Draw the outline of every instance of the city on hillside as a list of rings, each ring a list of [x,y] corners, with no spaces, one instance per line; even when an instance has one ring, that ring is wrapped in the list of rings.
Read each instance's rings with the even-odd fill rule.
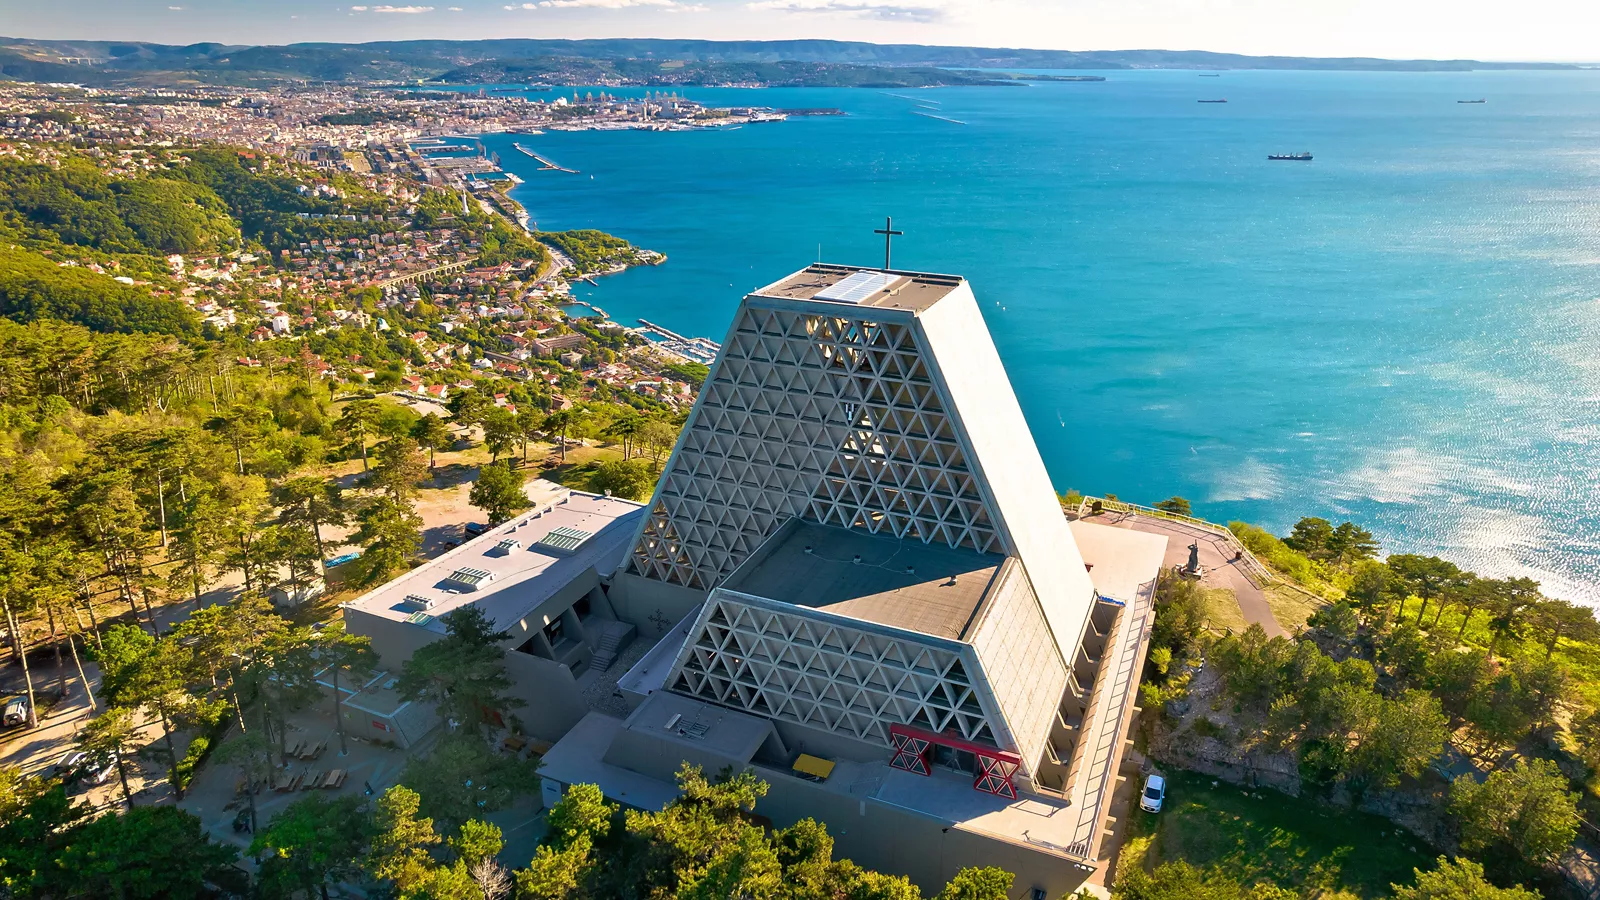
[[[1238,451],[1227,483],[1199,496],[1181,478],[1236,447],[1190,434],[1151,384],[1199,371],[1153,320],[1108,326],[1076,286],[1146,239],[1181,257],[1191,219],[1109,231],[1102,255],[1042,236],[1012,271],[959,271],[1013,233],[965,231],[902,265],[906,220],[868,210],[863,261],[830,263],[800,240],[802,219],[838,211],[770,200],[775,148],[869,147],[833,170],[867,203],[886,197],[925,216],[956,171],[1047,179],[998,149],[1043,112],[1119,120],[1147,88],[1169,124],[1248,94],[1247,57],[1118,54],[1106,74],[1073,74],[1040,54],[884,45],[796,41],[659,58],[651,42],[604,41],[538,66],[433,45],[314,45],[291,72],[288,48],[0,41],[0,898],[447,898],[457,900],[1597,900],[1600,890],[1600,622],[1563,572],[1504,562],[1545,535],[1580,558],[1584,548],[1502,511],[1493,532],[1438,549],[1385,516],[1457,476],[1533,493],[1509,475],[1412,456],[1279,512],[1292,452]],[[619,139],[671,144],[728,183],[675,189],[753,214],[785,249],[727,266],[633,244],[628,227],[542,229],[532,209],[574,183]],[[1274,148],[1206,183],[1209,198],[1266,166],[1273,197],[1311,195],[1319,178],[1371,178],[1370,166]],[[1168,466],[1134,428],[1073,403],[1127,388],[1187,448]],[[551,3],[503,8],[510,14],[725,13],[696,3]],[[1144,150],[1091,160],[1091,192],[1131,192]],[[1067,382],[1060,366],[1106,350],[1136,358],[1137,374]],[[1077,491],[1059,473],[1106,457],[1150,472]],[[911,28],[942,11],[843,4],[850,20]],[[351,23],[471,14],[458,8],[351,6]],[[1189,285],[1166,260],[1129,276],[1165,304]],[[1231,376],[1225,397],[1193,395],[1206,415],[1273,388]],[[1187,342],[1247,318],[1172,312]],[[1392,60],[1302,59],[1319,76],[1351,67],[1392,79]],[[1478,76],[1467,61],[1409,64],[1405,74]],[[1298,449],[1322,440],[1320,409],[1294,424]],[[1582,77],[1568,65],[1530,64],[1521,79]],[[1488,100],[1450,95],[1448,114],[1475,115]],[[1313,263],[1258,268],[1299,285]],[[676,209],[639,227],[694,228]],[[1054,293],[1018,289],[1041,266]],[[1051,214],[1017,219],[1044,231],[1067,228]],[[738,182],[732,159],[762,164]]]

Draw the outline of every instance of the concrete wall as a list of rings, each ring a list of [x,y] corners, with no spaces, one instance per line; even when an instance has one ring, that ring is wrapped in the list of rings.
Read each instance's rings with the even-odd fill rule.
[[[526,704],[508,711],[509,716],[521,721],[526,734],[552,743],[558,740],[588,712],[588,708],[571,672],[566,666],[552,661],[513,651],[506,654],[506,665],[512,684],[508,694]]]
[[[1022,844],[1013,844],[947,825],[918,813],[872,799],[842,795],[814,783],[763,766],[755,772],[770,784],[769,792],[756,809],[782,829],[808,816],[824,823],[836,840],[836,856],[849,858],[864,867],[909,877],[928,897],[934,895],[963,867],[997,866],[1016,875],[1010,895],[1017,900],[1029,900],[1035,887],[1044,889],[1049,900],[1056,900],[1080,887],[1094,869]]]
[[[587,706],[569,668],[556,662],[508,649],[505,658],[507,672],[512,682],[509,696],[522,700],[525,705],[505,711],[508,725],[512,717],[521,721],[525,733],[543,740],[555,742],[587,712]],[[417,649],[442,637],[439,633],[414,625],[375,616],[357,609],[345,609],[348,632],[370,637],[383,667],[397,673]],[[529,616],[525,630],[542,628],[545,621]]]
[[[551,596],[540,603],[527,615],[506,629],[512,636],[511,645],[516,646],[526,641],[530,635],[541,630],[544,626],[571,608],[573,604],[599,585],[598,574],[590,568],[570,581]]]
[[[682,742],[672,740],[665,736],[639,730],[625,729],[619,732],[603,758],[607,764],[630,770],[670,784],[675,784],[677,770],[683,762],[698,766],[707,777],[715,778],[722,769],[731,765],[737,770],[745,767],[706,748],[687,746]]]
[[[1010,896],[1016,900],[1030,900],[1034,888],[1044,888],[1048,900],[1058,900],[1081,885],[1094,870],[1045,851],[948,826],[946,822],[888,803],[846,792],[849,786],[835,783],[825,786],[768,766],[754,766],[753,772],[771,786],[755,811],[783,829],[806,817],[821,820],[836,839],[836,856],[851,859],[864,867],[909,877],[927,897],[935,894],[963,867],[999,866],[1017,876]],[[631,729],[620,732],[605,753],[604,762],[671,785],[680,762],[687,759],[711,775],[736,762],[705,749],[697,751],[670,737]]]
[[[443,636],[418,626],[377,616],[356,608],[346,607],[345,612],[345,622],[349,633],[369,637],[380,660],[380,667],[398,673],[403,663],[411,658],[417,649]]]
[[[653,642],[707,598],[704,592],[643,578],[620,570],[612,578],[608,596],[618,618],[636,625],[640,637]]]
[[[844,759],[862,762],[887,761],[892,757],[892,748],[814,727],[776,719],[773,723],[788,749],[795,753],[806,753],[828,759]]]

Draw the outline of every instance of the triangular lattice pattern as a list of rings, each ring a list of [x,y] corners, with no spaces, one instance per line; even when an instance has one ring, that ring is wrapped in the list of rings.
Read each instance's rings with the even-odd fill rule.
[[[980,791],[1013,799],[1017,796],[1012,779],[1019,767],[1019,763],[1013,758],[976,754],[979,771],[974,782],[974,788]]]
[[[949,733],[967,741],[998,747],[995,731],[960,653],[834,624],[799,614],[783,613],[742,603],[718,592],[710,598],[666,682],[669,689],[727,706],[891,746],[890,725],[907,725],[936,734]]]
[[[928,759],[932,744],[928,739],[896,731],[891,731],[891,741],[894,752],[889,763],[892,767],[926,776],[930,774]]]
[[[1001,550],[993,512],[984,498],[910,324],[758,307],[746,303],[663,478],[656,501],[631,559],[635,574],[707,591],[716,586],[789,516],[987,552]]]

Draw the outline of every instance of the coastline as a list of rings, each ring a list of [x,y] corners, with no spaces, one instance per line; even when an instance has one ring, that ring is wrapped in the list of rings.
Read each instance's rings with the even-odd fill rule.
[[[1532,576],[1556,595],[1600,603],[1600,516],[1574,500],[1572,475],[1547,465],[1556,457],[1590,468],[1576,407],[1546,401],[1573,385],[1574,322],[1589,322],[1583,206],[1564,194],[1533,210],[1518,199],[1558,181],[1589,182],[1570,134],[1595,114],[1590,77],[1577,73],[1347,75],[1339,73],[1226,73],[1230,106],[1195,105],[1211,88],[1193,73],[1138,71],[1100,85],[1042,85],[1035,91],[889,92],[942,102],[943,115],[974,123],[966,128],[910,115],[911,101],[873,91],[697,92],[709,104],[842,105],[853,115],[694,138],[600,133],[553,135],[532,142],[586,175],[532,174],[490,139],[529,182],[513,191],[543,228],[608,228],[672,256],[672,266],[574,290],[631,327],[638,315],[680,333],[724,339],[730,308],[767,273],[816,260],[882,264],[882,214],[909,233],[893,242],[896,265],[969,277],[1056,485],[1146,501],[1181,495],[1212,521],[1247,520],[1282,535],[1304,514],[1362,522],[1394,551],[1440,555],[1494,577]],[[1314,168],[1291,169],[1264,159],[1289,127],[1318,157]],[[1476,154],[1417,153],[1467,126],[1481,136]],[[1095,453],[1084,441],[1088,422],[1127,436],[1127,453]],[[1537,85],[1545,99],[1529,110],[1498,99]],[[1485,250],[1481,260],[1518,258],[1516,267],[1465,260],[1458,245]],[[1529,388],[1511,399],[1491,389],[1511,377]],[[1535,155],[1498,151],[1507,141],[1531,142]],[[808,184],[821,175],[847,187],[819,192]],[[1424,210],[1400,202],[1420,191],[1433,198]],[[1521,452],[1525,441],[1552,447],[1548,455]],[[1539,540],[1547,532],[1572,535],[1565,545]],[[1456,99],[1486,95],[1490,104],[1464,107]],[[1464,234],[1449,223],[1482,222]],[[1317,278],[1291,274],[1314,263]]]
[[[629,326],[614,320],[606,310],[593,301],[571,296],[570,283],[581,281],[598,288],[600,278],[624,273],[632,268],[660,266],[669,260],[665,253],[636,247],[630,242],[628,246],[634,250],[634,259],[628,263],[613,265],[604,271],[575,274],[566,280],[560,292],[565,293],[565,298],[557,303],[558,307],[578,306],[588,309],[592,314],[581,318],[616,326],[647,341],[658,351],[688,363],[710,364],[720,350],[720,344],[708,337],[685,337],[640,317],[637,326]],[[489,207],[497,214],[507,219],[546,248],[558,266],[564,257],[555,248],[541,238],[542,232],[530,227],[531,218],[525,207],[509,195],[511,188],[527,182],[508,172],[507,182],[511,187],[501,188],[496,186],[493,192],[499,201]],[[565,267],[539,275],[541,282],[553,276],[564,277]],[[534,153],[524,150],[530,156],[540,160]],[[548,166],[554,171],[571,171]]]

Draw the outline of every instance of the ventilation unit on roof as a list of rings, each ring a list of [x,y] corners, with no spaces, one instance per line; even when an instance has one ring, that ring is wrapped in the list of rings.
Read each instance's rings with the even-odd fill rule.
[[[420,595],[414,594],[408,594],[404,598],[401,604],[403,608],[411,610],[422,611],[430,609],[438,603],[438,600]]]
[[[493,580],[493,574],[484,570],[473,568],[462,568],[451,573],[446,580],[468,591],[476,591],[483,585]]]
[[[548,532],[534,544],[534,548],[551,555],[564,556],[572,554],[586,541],[591,537],[593,533],[568,526],[560,526]]]
[[[520,540],[508,538],[497,543],[495,549],[501,555],[508,555],[523,546]]]

